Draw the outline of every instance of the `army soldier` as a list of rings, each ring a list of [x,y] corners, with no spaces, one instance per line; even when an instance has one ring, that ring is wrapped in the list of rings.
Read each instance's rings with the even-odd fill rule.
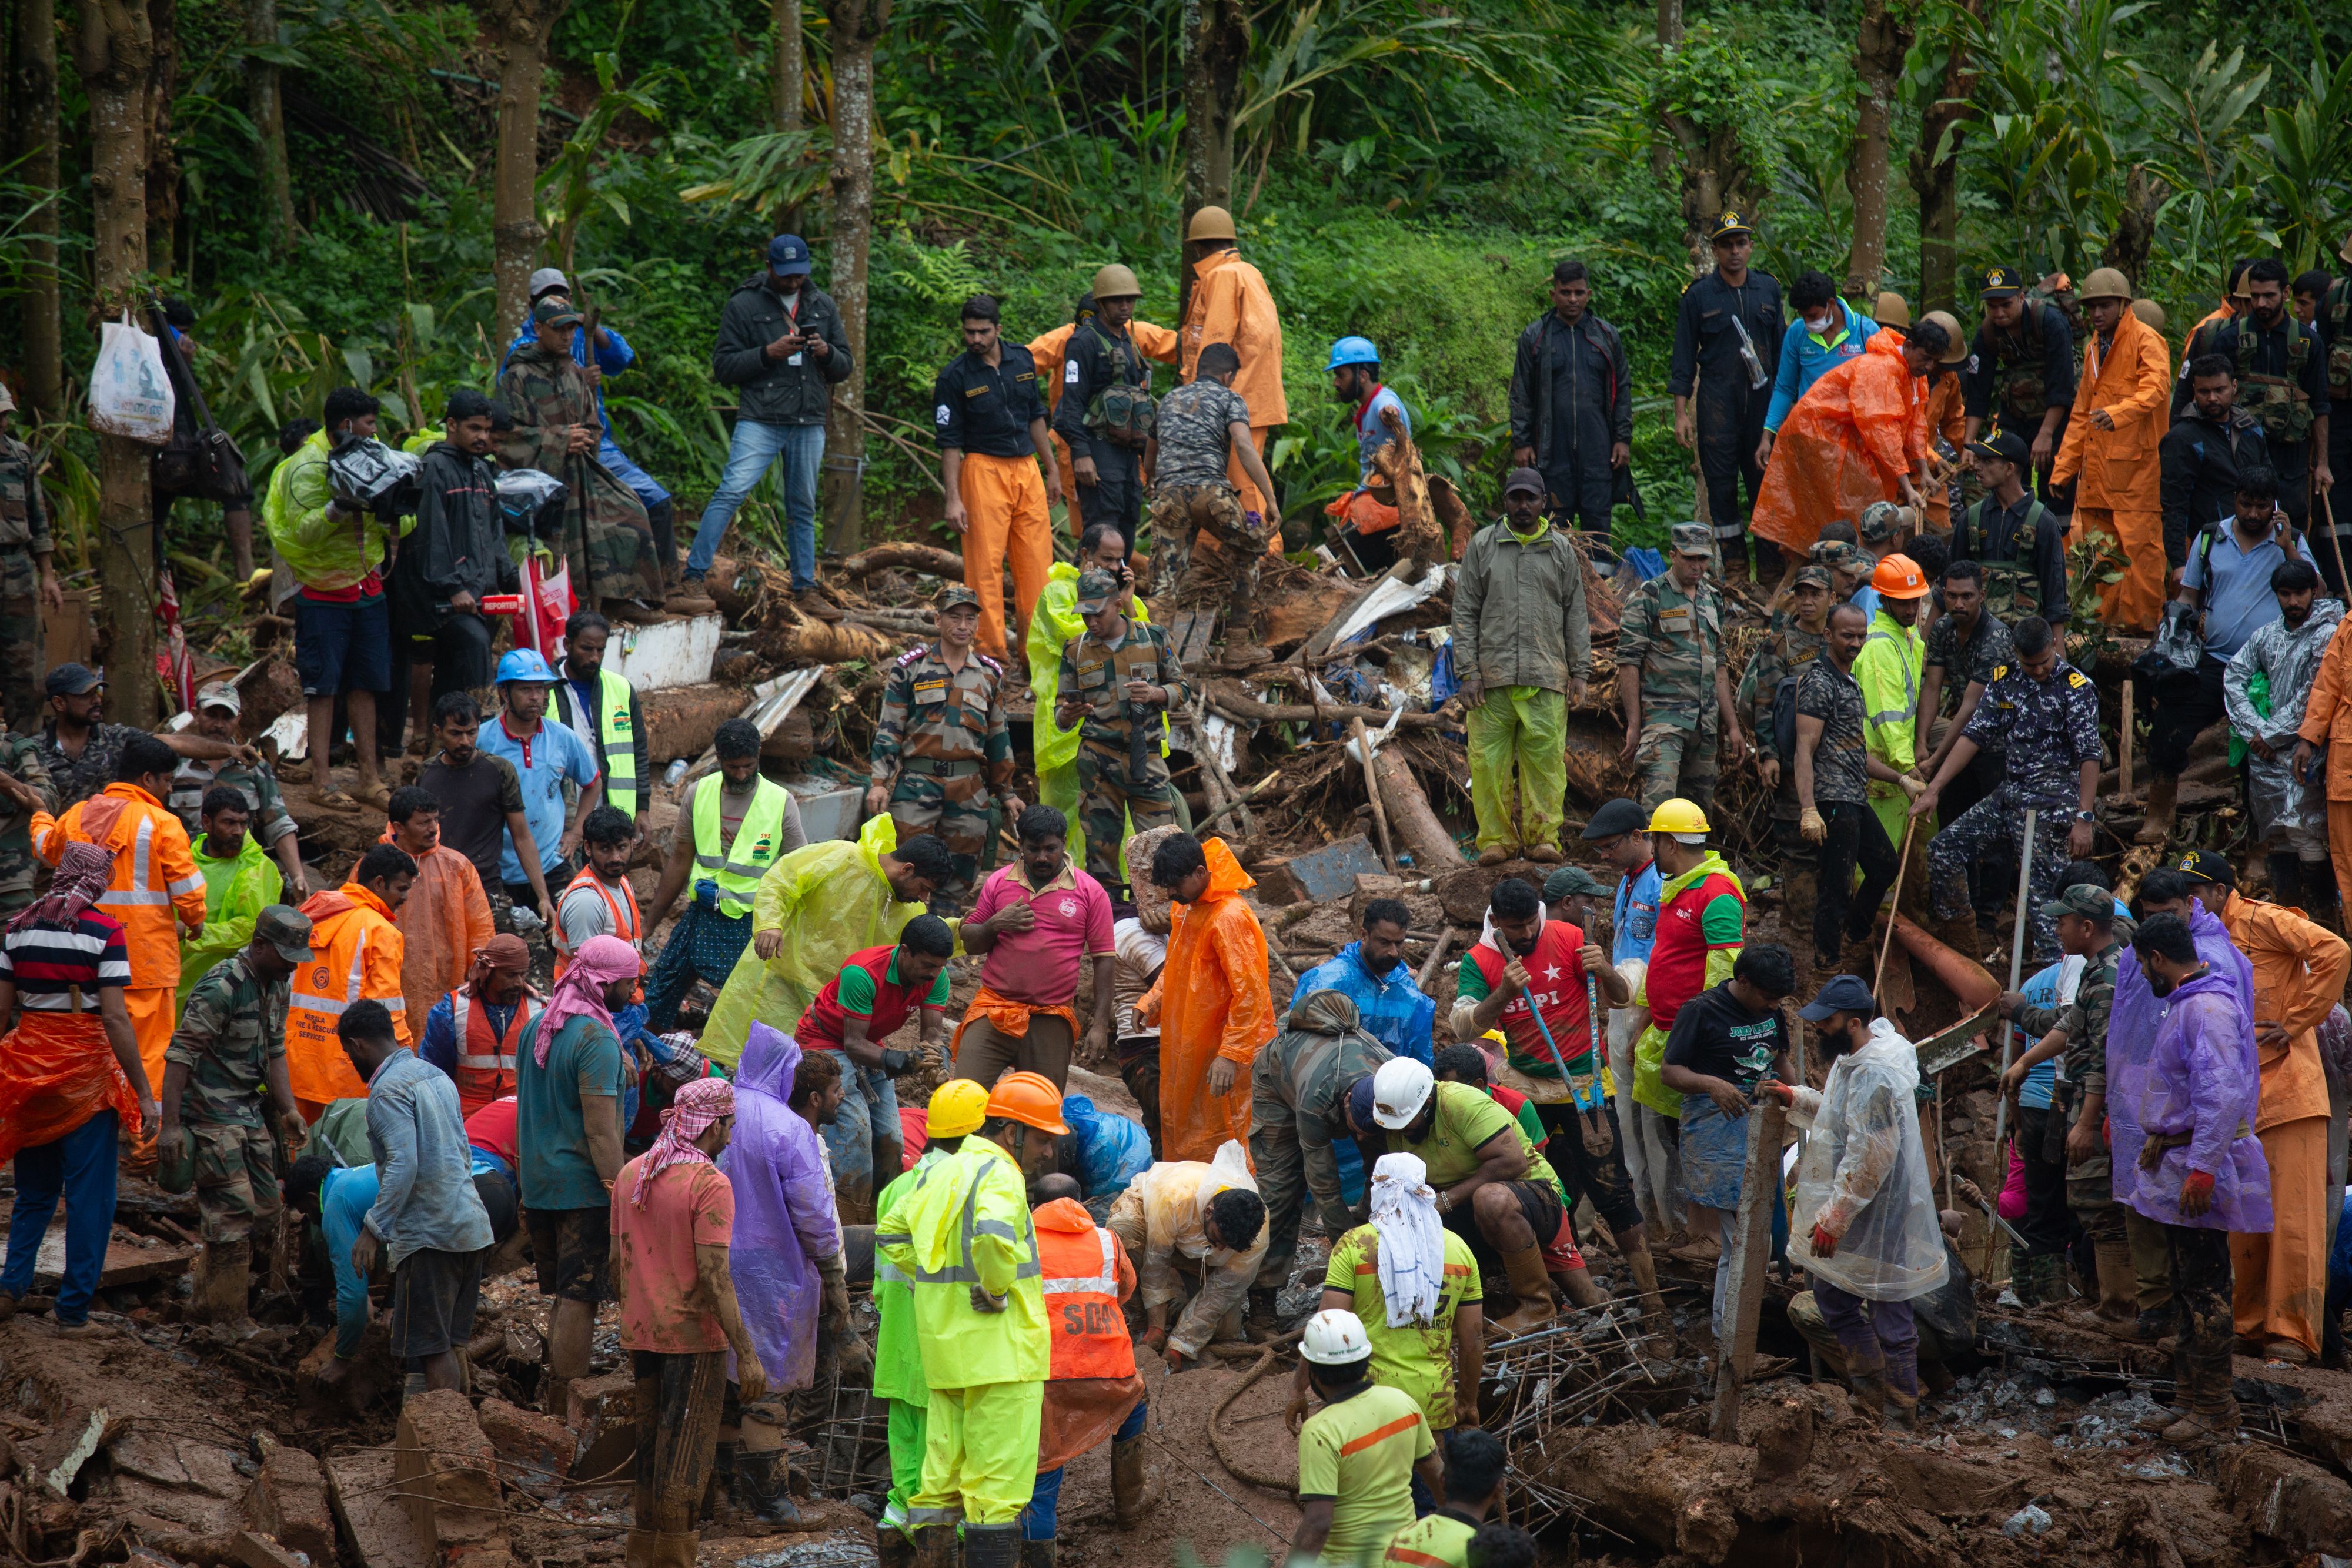
[[[2043,496],[2050,495],[2050,473],[2075,394],[2077,375],[2073,334],[2063,311],[2053,304],[2027,302],[2023,280],[2015,268],[1998,265],[1987,269],[1979,294],[1984,319],[1972,341],[1970,363],[1963,377],[1967,437],[1972,444],[1990,423],[2033,433],[2027,452]]]
[[[2273,469],[2267,442],[2259,421],[2237,402],[2239,390],[2233,361],[2210,353],[2189,363],[2183,379],[2191,387],[2191,402],[2176,414],[2158,447],[2166,559],[2172,572],[2185,567],[2191,540],[2209,525],[2233,517],[2239,482],[2247,472]],[[2333,552],[2315,539],[2312,552],[2324,573],[2334,572]]]
[[[1780,756],[1775,732],[1775,707],[1781,681],[1800,673],[1820,654],[1825,642],[1832,591],[1830,571],[1823,566],[1808,563],[1795,571],[1789,601],[1773,612],[1767,636],[1748,663],[1737,694],[1738,706],[1751,716],[1760,774],[1772,794],[1773,836],[1783,856],[1786,879],[1783,908],[1800,912],[1811,907],[1819,850],[1802,837],[1792,758]]]
[[[299,852],[297,826],[286,807],[271,765],[264,758],[235,757],[214,760],[183,757],[173,776],[166,806],[182,819],[192,838],[203,831],[200,809],[206,791],[216,787],[236,789],[244,798],[251,819],[251,829],[277,861],[287,890],[298,898],[307,899],[310,891]],[[205,684],[198,692],[193,731],[233,746],[237,744],[235,731],[242,699],[236,687],[226,680]]]
[[[1169,770],[1156,746],[1156,715],[1180,706],[1189,693],[1176,657],[1160,626],[1129,620],[1118,580],[1108,571],[1089,569],[1079,576],[1075,609],[1087,622],[1087,630],[1064,646],[1055,718],[1066,728],[1083,719],[1078,763],[1089,873],[1120,901],[1127,895],[1118,873],[1120,846],[1129,834],[1172,824],[1175,808]]]
[[[265,1094],[289,1156],[305,1140],[305,1125],[293,1100],[284,1051],[291,975],[312,960],[310,919],[288,904],[270,904],[260,911],[249,946],[215,965],[189,995],[165,1055],[159,1147],[163,1162],[173,1163],[182,1129],[191,1143],[206,1261],[196,1291],[195,1315],[203,1322],[233,1322],[245,1317],[256,1243],[267,1256],[282,1210],[272,1132],[261,1111]]]
[[[1708,513],[1729,575],[1746,576],[1745,524],[1737,509],[1737,492],[1743,478],[1751,509],[1763,481],[1763,466],[1757,459],[1785,328],[1780,287],[1772,276],[1748,268],[1753,232],[1737,211],[1721,214],[1711,235],[1717,267],[1688,287],[1680,298],[1668,387],[1675,400],[1675,439],[1685,448],[1696,447],[1706,488]],[[1780,553],[1777,545],[1759,539],[1755,562],[1759,579],[1778,575]]]
[[[958,900],[974,886],[980,858],[994,836],[992,791],[1003,791],[1004,813],[1016,820],[1024,804],[1007,790],[1014,771],[1010,736],[999,693],[1003,668],[973,646],[981,615],[980,598],[964,584],[943,587],[935,603],[936,643],[909,649],[892,667],[872,748],[873,781],[865,801],[869,815],[887,807],[898,828],[901,841],[921,834],[935,834],[948,846],[954,866],[953,879],[935,889],[935,902]]]
[[[11,915],[27,907],[33,899],[37,867],[29,829],[37,810],[56,815],[62,810],[35,737],[12,730],[0,731],[0,915]]]
[[[1704,580],[1714,555],[1714,541],[1701,523],[1683,523],[1672,528],[1673,558],[1667,572],[1641,584],[1625,611],[1615,653],[1619,695],[1627,725],[1622,761],[1640,768],[1640,796],[1645,810],[1675,796],[1696,802],[1703,813],[1713,804],[1719,741],[1727,761],[1736,766],[1747,751],[1727,674],[1722,662],[1720,603],[1717,590]]]
[[[1180,600],[1188,599],[1197,581],[1192,550],[1196,531],[1209,531],[1232,557],[1233,586],[1223,622],[1225,668],[1243,669],[1270,662],[1273,654],[1257,643],[1255,632],[1256,591],[1269,535],[1265,516],[1244,511],[1227,471],[1234,458],[1262,494],[1272,494],[1272,483],[1250,434],[1248,405],[1231,387],[1241,363],[1232,346],[1214,342],[1200,351],[1195,380],[1171,392],[1158,408],[1153,434],[1147,438],[1143,466],[1152,481],[1153,574],[1159,584],[1178,583]]]
[[[2037,812],[2029,887],[2037,956],[2042,963],[2057,957],[2053,916],[2044,910],[2059,894],[2068,862],[2088,857],[2094,844],[2093,807],[2101,768],[2097,696],[2091,679],[2063,660],[2056,632],[2039,616],[2026,618],[2012,632],[2019,663],[2000,667],[1959,740],[1952,745],[1924,793],[1914,800],[1910,815],[1922,818],[1936,810],[1943,789],[1967,769],[1983,743],[2005,741],[2008,770],[2001,785],[1936,834],[1927,850],[1933,906],[1943,940],[1961,953],[1978,952],[1978,929],[1969,905],[1969,870],[1992,841],[2006,840],[2022,856],[2027,810]]]
[[[2046,507],[2025,488],[2029,451],[2022,436],[1999,428],[1969,442],[1968,449],[1987,493],[1965,508],[1952,536],[1953,559],[1974,560],[1985,570],[1986,613],[2010,625],[2036,613],[2055,627],[2063,627],[2069,617],[2064,546],[2067,519]]]
[[[500,444],[499,456],[505,467],[534,467],[567,484],[562,550],[573,592],[583,604],[616,613],[633,599],[648,605],[632,619],[650,619],[667,594],[651,525],[643,501],[598,460],[604,433],[595,389],[572,354],[572,343],[583,319],[566,299],[551,295],[540,300],[531,312],[536,338],[515,350],[499,378],[498,392],[516,422]]]
[[[40,606],[62,610],[62,591],[52,567],[52,538],[37,478],[37,463],[30,448],[8,432],[16,404],[5,386],[0,386],[0,694],[9,728],[23,731],[39,716],[34,685],[43,664]]]
[[[2220,329],[2212,350],[2234,365],[2239,385],[2235,402],[2260,422],[2280,487],[2280,502],[2299,531],[2307,528],[2315,494],[2333,485],[2327,455],[2331,425],[2326,347],[2314,328],[2295,320],[2286,298],[2286,272],[2282,263],[2268,257],[2255,261],[2245,273],[2251,308]]]
[[[1076,501],[1084,525],[1108,521],[1118,528],[1132,552],[1143,497],[1142,457],[1154,418],[1148,362],[1129,331],[1141,291],[1132,270],[1114,262],[1097,270],[1091,291],[1097,308],[1094,317],[1077,327],[1066,345],[1061,394],[1055,407],[1053,428],[1069,444],[1077,487]]]

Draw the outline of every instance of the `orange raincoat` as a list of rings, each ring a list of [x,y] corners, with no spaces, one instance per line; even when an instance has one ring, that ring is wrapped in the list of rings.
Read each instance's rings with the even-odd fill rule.
[[[2152,632],[2162,610],[2166,572],[2158,444],[2168,429],[2171,372],[2168,345],[2160,334],[2126,309],[2104,354],[2096,331],[2087,334],[2076,401],[2053,469],[2053,483],[2062,485],[2078,476],[2074,520],[2079,528],[2114,538],[2129,563],[2123,580],[2102,590],[2102,622],[2124,631]],[[2088,416],[2099,410],[2106,411],[2116,429],[2097,430]]]
[[[2326,650],[2308,696],[2297,737],[2326,748],[2325,773],[2328,841],[2334,870],[2341,887],[2352,887],[2352,637],[2344,636],[2340,623]]]
[[[1812,383],[1781,426],[1753,511],[1750,532],[1798,553],[1810,549],[1824,522],[1854,518],[1871,503],[1899,498],[1898,480],[1921,462],[1927,450],[1926,380],[1910,374],[1900,335],[1884,331],[1871,337],[1864,353],[1834,366]]]
[[[1957,367],[1944,367],[1944,373],[1927,382],[1923,423],[1930,453],[1937,436],[1964,458],[1966,443],[1966,417],[1961,377]],[[1937,482],[1923,492],[1927,506],[1926,529],[1948,534],[1953,527],[1948,485]]]
[[[1223,1143],[1246,1140],[1251,1116],[1251,1065],[1256,1051],[1276,1034],[1265,938],[1255,915],[1239,894],[1255,884],[1221,839],[1202,841],[1210,882],[1197,904],[1174,905],[1167,956],[1160,978],[1137,1006],[1138,1019],[1160,1029],[1161,1158],[1170,1161],[1212,1162]],[[1212,1097],[1205,1084],[1211,1063],[1221,1055],[1237,1065],[1234,1084],[1223,1097]]]
[[[418,873],[394,920],[404,943],[400,982],[411,1030],[417,1030],[434,1003],[463,984],[470,970],[473,954],[488,943],[494,933],[492,915],[476,868],[468,858],[439,843],[418,861]],[[395,842],[394,831],[389,823],[380,841]]]
[[[1199,354],[1209,343],[1224,342],[1233,347],[1242,361],[1232,388],[1249,405],[1252,439],[1263,457],[1272,429],[1287,423],[1281,327],[1270,291],[1261,272],[1230,249],[1206,256],[1194,264],[1195,279],[1181,332],[1181,382],[1194,381]],[[1244,509],[1266,513],[1269,504],[1234,459],[1227,472]],[[1279,549],[1278,529],[1269,548]]]
[[[0,1040],[0,1161],[13,1160],[19,1151],[58,1142],[110,1107],[117,1113],[121,1132],[135,1134],[141,1127],[138,1099],[108,1040],[93,996],[89,1010],[76,1015],[25,1010],[16,1028]]]
[[[415,1043],[402,985],[404,939],[381,898],[357,883],[313,894],[300,908],[312,921],[312,962],[299,968],[293,977],[285,1044],[290,1089],[307,1121],[314,1121],[333,1100],[365,1097],[368,1091],[346,1058],[337,1030],[337,1019],[351,1004],[363,998],[380,1001],[390,1010],[399,1045],[413,1051]]]
[[[1049,437],[1061,476],[1063,495],[1067,497],[1076,495],[1075,472],[1066,441],[1059,434],[1050,432],[1051,419],[1063,387],[1062,373],[1067,341],[1076,330],[1076,321],[1054,328],[1029,341],[1026,346],[1034,361],[1048,413]],[[1137,318],[1129,322],[1129,332],[1139,351],[1148,359],[1172,365],[1178,362],[1178,332]]]

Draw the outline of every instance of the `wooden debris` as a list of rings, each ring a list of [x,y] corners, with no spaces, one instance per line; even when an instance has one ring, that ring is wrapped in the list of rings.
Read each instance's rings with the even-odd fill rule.
[[[1428,873],[1459,867],[1467,863],[1452,837],[1435,813],[1405,758],[1394,747],[1384,747],[1374,753],[1368,771],[1376,784],[1374,798],[1384,837],[1391,821],[1399,837],[1412,855],[1416,868]]]
[[[905,542],[878,545],[840,560],[835,570],[849,577],[862,579],[894,568],[959,582],[963,581],[964,565],[961,556],[943,549],[920,543]]]
[[[1776,1099],[1752,1105],[1748,1113],[1747,1157],[1731,1250],[1732,1268],[1725,1310],[1727,1342],[1718,1346],[1717,1389],[1709,1436],[1718,1442],[1735,1443],[1739,1440],[1739,1392],[1752,1363],[1769,1260],[1773,1200],[1780,1188],[1785,1113]]]

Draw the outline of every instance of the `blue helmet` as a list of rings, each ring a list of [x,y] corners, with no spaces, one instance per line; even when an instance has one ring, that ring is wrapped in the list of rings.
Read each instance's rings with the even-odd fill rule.
[[[1378,350],[1368,338],[1351,335],[1339,340],[1333,344],[1326,369],[1327,373],[1347,365],[1359,364],[1377,365],[1381,362]]]
[[[509,651],[499,661],[495,676],[497,684],[515,682],[554,684],[558,678],[540,653],[526,647]]]

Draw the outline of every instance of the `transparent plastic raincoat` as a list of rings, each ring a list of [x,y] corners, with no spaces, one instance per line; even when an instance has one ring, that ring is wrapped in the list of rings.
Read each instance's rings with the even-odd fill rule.
[[[1799,1166],[1789,1250],[1790,1260],[1844,1291],[1869,1301],[1910,1301],[1941,1287],[1947,1276],[1946,1252],[1918,1128],[1914,1092],[1918,1082],[1916,1047],[1883,1019],[1874,1020],[1864,1046],[1832,1061],[1823,1089],[1797,1088],[1793,1121],[1812,1132]],[[1826,1259],[1813,1256],[1810,1236],[1817,1224],[1839,1238],[1835,1252]]]

